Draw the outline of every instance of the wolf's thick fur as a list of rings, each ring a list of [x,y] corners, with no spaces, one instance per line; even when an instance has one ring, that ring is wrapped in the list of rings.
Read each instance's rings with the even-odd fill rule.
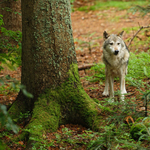
[[[103,54],[102,58],[105,65],[105,75],[106,73],[105,88],[103,94],[104,96],[108,96],[109,94],[109,87],[110,89],[110,98],[113,98],[114,96],[114,89],[113,84],[115,75],[116,76],[118,76],[120,80],[120,86],[121,96],[121,100],[124,100],[124,94],[127,93],[125,86],[125,76],[127,73],[127,69],[129,57],[129,51],[126,45],[122,39],[123,31],[119,34],[117,35],[113,34],[109,35],[108,34],[105,30],[103,34],[104,39],[103,48]]]

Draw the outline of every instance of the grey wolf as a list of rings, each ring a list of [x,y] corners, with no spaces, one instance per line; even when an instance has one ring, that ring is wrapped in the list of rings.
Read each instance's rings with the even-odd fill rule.
[[[103,52],[102,59],[105,65],[105,72],[106,76],[104,92],[103,91],[103,96],[108,96],[109,94],[111,99],[112,98],[113,100],[114,94],[114,89],[113,85],[114,81],[114,77],[119,77],[120,83],[120,91],[121,95],[120,98],[123,102],[124,100],[124,94],[127,93],[125,86],[125,77],[127,73],[127,70],[129,58],[129,51],[125,43],[122,38],[123,32],[125,31],[123,31],[117,35],[113,34],[109,35],[106,31],[104,31],[103,36],[104,40],[103,47]]]

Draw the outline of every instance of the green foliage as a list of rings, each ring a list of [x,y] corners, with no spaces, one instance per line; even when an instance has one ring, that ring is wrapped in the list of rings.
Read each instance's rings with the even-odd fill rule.
[[[14,31],[8,30],[1,26],[5,23],[3,23],[2,15],[0,15],[0,32],[1,30],[0,39],[0,63],[1,61],[0,71],[6,67],[13,70],[17,68],[17,67],[21,65],[21,41],[22,37],[21,32]],[[13,87],[17,84],[17,81],[13,81],[15,80],[9,77],[11,76],[7,76],[5,77],[0,79],[0,83],[2,84],[2,88],[1,86],[0,91],[7,91],[3,89],[7,83],[8,84],[7,80],[12,80],[11,84],[10,89],[6,90],[8,91],[13,89],[11,88],[14,88],[13,90],[17,90]],[[10,82],[9,83],[10,85]]]
[[[91,67],[91,72],[92,70],[93,74],[92,76],[86,76],[86,79],[90,81],[91,82],[95,82],[100,81],[101,82],[105,80],[105,65],[103,63],[99,63],[99,64],[94,65],[96,66]]]
[[[138,150],[136,149],[146,150],[146,148],[141,145],[143,144],[139,141],[144,139],[145,141],[143,142],[148,143],[149,143],[150,137],[150,133],[149,128],[150,130],[150,125],[149,118],[145,118],[143,119],[143,123],[138,123],[133,124],[133,122],[131,122],[127,124],[125,124],[125,120],[126,116],[133,116],[134,118],[138,118],[139,114],[137,110],[136,112],[136,104],[130,100],[126,100],[126,101],[123,105],[123,103],[116,100],[115,102],[110,104],[106,98],[104,102],[101,101],[102,104],[103,102],[103,106],[108,107],[108,105],[110,110],[111,108],[111,111],[105,122],[106,125],[101,126],[101,128],[99,136],[96,137],[96,139],[90,141],[88,145],[88,149],[92,150],[96,149],[100,150],[107,149],[119,149],[124,148],[130,150]],[[137,136],[141,138],[137,141],[134,141],[132,138],[134,137],[134,140]],[[131,135],[132,135],[134,136],[130,136]]]
[[[140,80],[148,77],[149,79],[150,75],[150,66],[149,68],[150,62],[150,54],[149,52],[145,53],[147,52],[142,52],[138,54],[132,53],[130,53],[129,63],[128,68],[127,80],[132,77],[133,79]]]
[[[1,78],[0,81],[1,87],[0,88],[1,94],[6,95],[10,94],[8,93],[19,92],[19,88],[20,84],[19,81],[15,80],[17,79],[12,78],[8,75],[6,75],[6,76]]]
[[[10,150],[5,143],[3,143],[0,139],[0,149],[3,150]]]
[[[100,133],[100,137],[99,135],[96,140],[92,140],[88,145],[88,149],[93,150],[97,149],[98,150],[109,149],[107,150],[113,149],[117,149],[126,148],[131,150],[135,149],[136,150],[138,146],[139,148],[139,143],[134,144],[133,140],[131,138],[130,140],[130,135],[131,134],[127,133],[128,128],[126,124],[122,124],[118,127],[114,124],[112,122],[112,124],[104,126],[105,127],[102,127],[103,132]]]
[[[21,91],[22,89],[23,94],[28,97],[31,98],[33,98],[33,95],[27,91],[25,86],[24,85],[20,85],[20,81],[19,81],[14,78],[12,78],[8,75],[0,79],[0,83],[1,85],[0,90],[3,95],[7,95],[11,93],[15,93],[13,92],[18,93],[20,89]]]
[[[5,67],[11,69],[11,70],[15,70],[17,67],[21,66],[21,50],[22,46],[21,45],[22,37],[22,33],[19,31],[14,31],[8,30],[1,26],[4,24],[2,17],[4,16],[0,15],[0,32],[1,30],[0,39],[0,63],[1,61],[0,72]],[[18,93],[20,89],[21,89],[25,96],[26,95],[28,97],[33,98],[33,95],[28,92],[27,91],[25,87],[26,86],[20,85],[20,82],[13,78],[11,78],[8,74],[6,77],[0,78],[0,83],[1,85],[0,90],[2,94],[6,95],[11,92],[16,92]],[[9,79],[9,83],[8,81]]]
[[[20,113],[19,119],[22,119],[20,120],[25,119],[27,118],[31,115],[29,111],[25,112],[27,113]]]
[[[149,40],[150,42],[150,37],[148,36],[147,35],[145,39],[144,37],[144,41],[142,38],[143,34],[144,36],[148,30],[149,29],[144,28],[146,29],[141,30],[139,35],[134,38],[134,42],[131,43],[130,48],[130,49],[134,49],[137,54],[137,52],[141,52],[141,50],[145,49],[143,48],[150,49]],[[128,27],[126,27],[121,30],[124,30],[127,34],[131,33],[129,34],[133,33],[131,34],[135,33],[134,34],[139,30],[139,27],[132,27],[134,28]],[[131,38],[127,38],[126,41],[129,41],[130,39]]]
[[[133,28],[129,27],[125,27],[121,29],[127,33],[127,34],[131,32],[132,30],[134,32],[138,30],[140,28],[138,27],[131,27]]]
[[[24,85],[20,85],[19,87],[21,91],[22,89],[23,94],[29,98],[33,98],[33,95],[27,91],[25,86]]]
[[[21,123],[27,121],[27,123],[30,119],[31,113],[32,112],[28,111],[24,113],[20,112],[20,114],[18,118],[12,120],[15,122]]]
[[[128,73],[126,77],[126,78],[129,84],[133,85],[137,87],[137,86],[141,86],[144,82],[142,80],[146,78],[150,78],[150,66],[149,68],[150,62],[150,52],[142,52],[138,54],[137,54],[130,52],[130,55],[128,67]],[[95,72],[94,73],[93,76],[87,76],[86,79],[91,81],[94,82],[99,81],[101,82],[105,80],[105,65],[103,63],[99,63],[92,67],[91,70]]]
[[[3,65],[4,64],[11,69],[15,69],[16,67],[21,66],[21,47],[22,33],[19,31],[14,31],[8,30],[1,26],[3,25],[2,14],[0,17],[0,32],[1,30],[0,39],[0,63],[1,61]],[[4,68],[1,66],[0,70],[1,70]]]
[[[127,2],[123,1],[125,2],[121,1],[106,1],[108,2],[95,1],[94,5],[90,6],[84,6],[77,9],[80,11],[87,11],[85,12],[89,11],[93,10],[91,11],[98,10],[105,10],[109,9],[113,7],[117,8],[118,10],[122,10],[127,9],[134,5],[135,5],[135,1],[129,1]],[[136,4],[142,6],[146,4],[147,4],[146,0],[144,2],[144,0],[142,1],[136,0]]]
[[[15,133],[18,133],[18,129],[19,129],[12,121],[8,114],[7,109],[5,105],[1,105],[0,103],[0,127],[3,128],[1,127],[6,127],[6,129],[11,130]]]
[[[2,17],[4,16],[0,15],[0,32],[1,30],[0,39],[0,63],[1,61],[0,71],[5,68],[10,68],[8,69],[14,70],[18,67],[21,66],[21,47],[22,33],[19,31],[14,31],[8,30],[1,26],[5,25],[4,24]],[[9,94],[12,93],[16,92],[18,93],[20,89],[22,90],[25,95],[31,98],[33,97],[33,95],[27,92],[25,86],[21,85],[20,86],[20,81],[18,81],[14,78],[12,78],[8,75],[5,76],[1,78],[0,79],[0,93],[4,95],[4,96]],[[1,128],[4,127],[9,130],[11,130],[15,133],[18,133],[19,128],[15,125],[10,117],[9,117],[6,106],[0,104],[0,126]]]
[[[148,15],[146,14],[150,13],[150,5],[147,4],[147,5],[148,6],[144,7],[137,5],[129,9],[129,11],[131,11],[134,15],[136,12],[140,12],[142,15],[143,16]]]
[[[134,120],[138,118],[142,115],[143,117],[143,112],[141,112],[137,111],[138,103],[130,100],[126,99],[124,103],[118,101],[117,97],[115,97],[115,101],[112,103],[110,103],[109,98],[105,99],[99,104],[105,108],[109,108],[111,110],[106,112],[108,113],[109,111],[109,116],[106,121],[107,126],[104,126],[103,129],[104,130],[101,134],[101,136],[98,136],[96,140],[95,139],[90,142],[88,146],[89,149],[120,149],[118,148],[132,149],[130,150],[137,149],[146,150],[146,148],[142,146],[142,144],[141,140],[144,140],[145,143],[149,143],[150,139],[150,126],[149,119],[145,118],[142,122],[136,122],[133,126],[132,123],[134,122],[130,122],[128,125],[123,123],[126,121],[123,119],[127,117],[127,116],[131,116],[135,119]],[[143,101],[145,109],[145,116],[149,115],[148,114],[148,111],[150,99],[150,85],[144,81],[150,78],[150,58],[149,51],[146,52],[141,52],[137,54],[135,53],[130,52],[130,56],[128,68],[128,73],[126,77],[127,83],[130,85],[137,87],[137,88],[140,92],[138,99],[144,100]],[[90,69],[95,72],[95,74],[89,77],[90,81],[98,81],[103,82],[105,78],[104,65],[103,66],[101,62]],[[119,91],[118,91],[114,93],[118,95],[119,95]],[[133,139],[137,140],[139,141],[133,141],[135,140]],[[102,74],[99,76],[97,75]]]
[[[73,4],[75,0],[70,0],[71,8],[72,11],[74,11],[73,5],[74,6]]]
[[[53,146],[53,141],[49,143],[48,142],[46,139],[46,137],[43,132],[43,137],[37,136],[31,136],[29,137],[29,141],[34,141],[34,143],[32,143],[32,150],[48,150],[46,149],[50,146]],[[23,132],[26,132],[31,135],[34,135],[35,131],[34,133],[34,130],[41,130],[43,128],[42,125],[35,125],[37,126],[33,126],[32,129],[27,128],[23,130],[25,131]]]
[[[138,140],[146,140],[150,142],[150,117],[148,117],[144,118],[140,123],[138,118],[138,121],[133,124],[131,128],[130,133],[133,139]]]
[[[84,132],[81,132],[75,136],[73,135],[76,134],[75,131],[72,130],[66,127],[64,128],[62,128],[62,132],[61,134],[57,133],[55,135],[56,139],[56,143],[61,143],[63,147],[64,146],[67,144],[73,145],[71,144],[73,144],[75,148],[78,148],[79,144],[82,145],[86,145],[89,143],[86,141],[91,141],[89,140],[96,138],[94,137],[99,135],[99,133],[98,132],[94,132],[90,130],[84,130]]]
[[[3,17],[0,13],[0,28],[3,24],[4,26],[4,23],[2,17]]]

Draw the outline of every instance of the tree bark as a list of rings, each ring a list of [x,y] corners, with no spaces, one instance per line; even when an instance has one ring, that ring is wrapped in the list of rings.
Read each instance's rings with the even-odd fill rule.
[[[20,92],[16,100],[9,110],[10,115],[14,118],[18,118],[21,111],[23,113],[27,111],[32,112],[32,116],[30,121],[26,128],[30,129],[30,137],[41,136],[47,131],[56,131],[60,124],[72,123],[81,124],[92,129],[96,130],[99,128],[100,116],[99,117],[100,110],[98,105],[87,95],[82,86],[80,82],[76,57],[72,32],[70,14],[70,0],[27,0],[22,2],[22,14],[23,18],[22,23],[23,32],[22,51],[22,72],[21,83],[26,86],[27,91],[33,94],[35,98],[28,98]]]

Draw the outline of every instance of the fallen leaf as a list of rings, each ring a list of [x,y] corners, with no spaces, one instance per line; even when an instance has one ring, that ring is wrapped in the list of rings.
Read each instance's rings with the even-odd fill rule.
[[[133,124],[134,122],[134,121],[132,117],[131,116],[127,116],[125,119],[125,121],[129,124],[127,125],[131,124],[129,122],[130,119]]]
[[[22,141],[17,142],[21,145],[24,145],[24,142]]]

